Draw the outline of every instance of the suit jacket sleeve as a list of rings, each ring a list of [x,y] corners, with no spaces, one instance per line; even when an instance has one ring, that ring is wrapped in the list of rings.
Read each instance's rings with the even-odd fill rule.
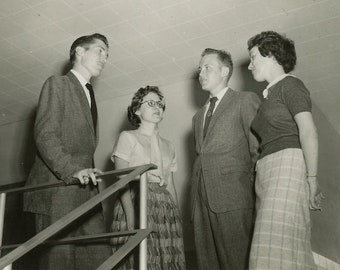
[[[72,175],[76,172],[82,169],[80,166],[72,163],[72,157],[68,150],[62,142],[61,135],[64,131],[60,123],[63,123],[64,113],[63,115],[65,99],[65,83],[61,77],[50,77],[45,83],[42,89],[39,101],[39,104],[36,118],[34,135],[39,154],[42,159],[49,168],[56,176],[58,178],[66,182],[72,181]]]
[[[249,91],[243,100],[243,103],[241,107],[241,118],[244,131],[246,136],[248,140],[249,147],[249,151],[252,159],[253,166],[256,162],[257,158],[259,154],[258,149],[259,151],[259,143],[256,137],[252,131],[251,128],[251,124],[255,116],[256,115],[261,102],[259,98],[256,94],[250,92]]]

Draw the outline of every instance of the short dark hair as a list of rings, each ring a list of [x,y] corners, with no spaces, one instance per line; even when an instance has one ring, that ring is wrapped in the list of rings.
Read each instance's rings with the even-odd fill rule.
[[[230,77],[232,76],[233,70],[233,62],[231,56],[232,55],[228,52],[223,50],[219,50],[210,48],[207,48],[202,52],[201,57],[205,57],[203,56],[208,55],[214,54],[217,55],[218,58],[223,65],[229,68],[229,72],[227,77],[227,81],[229,81]]]
[[[143,88],[141,88],[134,94],[130,106],[128,106],[128,118],[130,122],[134,127],[138,127],[139,126],[141,122],[140,118],[137,114],[136,116],[136,111],[140,108],[143,101],[143,98],[150,93],[154,93],[158,95],[161,101],[165,100],[163,95],[157,86],[147,86]],[[163,109],[164,111],[165,109],[165,105]]]
[[[103,35],[98,33],[94,33],[94,34],[83,36],[80,37],[75,40],[71,46],[70,51],[70,62],[73,64],[75,60],[76,50],[77,47],[85,47],[89,45],[94,43],[96,39],[103,41],[106,46],[109,47],[108,41],[106,37]]]
[[[249,52],[253,47],[257,46],[259,51],[263,57],[270,56],[274,56],[276,60],[283,68],[286,73],[287,73],[293,70],[296,64],[296,58],[297,60],[294,42],[290,39],[274,31],[265,31],[250,38],[247,43]]]

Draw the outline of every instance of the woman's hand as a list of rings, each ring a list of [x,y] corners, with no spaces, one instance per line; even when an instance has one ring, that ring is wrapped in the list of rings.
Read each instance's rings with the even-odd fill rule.
[[[160,181],[159,185],[162,186],[163,186],[167,187],[168,183],[168,182],[164,177],[160,177]]]
[[[308,176],[307,179],[308,184],[309,188],[309,208],[312,210],[322,210],[321,205],[322,200],[326,198],[324,196],[322,193],[318,184],[317,177],[313,176]]]

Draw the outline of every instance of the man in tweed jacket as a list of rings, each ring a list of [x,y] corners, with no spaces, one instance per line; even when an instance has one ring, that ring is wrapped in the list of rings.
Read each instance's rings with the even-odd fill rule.
[[[191,195],[192,201],[192,210],[194,225],[194,232],[198,264],[200,270],[212,269],[240,270],[248,268],[248,258],[253,226],[254,193],[253,186],[253,169],[257,154],[257,141],[250,130],[250,126],[260,104],[260,100],[255,93],[235,91],[228,87],[228,82],[233,70],[232,60],[230,54],[224,51],[212,49],[206,49],[202,54],[199,69],[199,79],[202,89],[210,93],[210,101],[196,113],[193,119],[193,129],[195,138],[196,158],[193,170]],[[210,120],[209,126],[205,123]]]
[[[37,149],[37,155],[26,184],[31,185],[46,183],[57,183],[62,181],[68,183],[79,180],[79,185],[52,188],[31,192],[24,195],[24,211],[30,212],[34,214],[37,233],[41,231],[98,193],[93,157],[97,144],[97,114],[95,102],[86,85],[92,77],[100,74],[106,62],[108,55],[108,42],[105,36],[96,33],[92,35],[80,37],[73,42],[70,52],[70,58],[73,68],[64,76],[53,76],[47,79],[41,91],[34,128],[34,136]],[[40,255],[39,269],[49,270],[54,269],[95,269],[110,256],[110,247],[106,245],[87,245],[81,246],[65,245],[44,248]],[[57,236],[60,237],[105,233],[105,225],[101,209],[97,207],[74,222]],[[91,114],[91,105],[94,115]]]

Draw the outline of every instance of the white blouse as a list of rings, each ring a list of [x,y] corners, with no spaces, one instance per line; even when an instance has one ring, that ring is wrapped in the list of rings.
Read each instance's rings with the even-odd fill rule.
[[[168,179],[169,179],[170,173],[177,170],[177,165],[175,151],[173,144],[169,141],[159,136],[158,130],[151,135],[139,128],[138,130],[122,131],[114,146],[114,149],[111,158],[113,162],[115,156],[128,162],[130,167],[138,166],[151,163],[155,164],[158,168],[154,170],[150,170],[147,174],[148,182],[160,182],[162,178],[166,184]]]

